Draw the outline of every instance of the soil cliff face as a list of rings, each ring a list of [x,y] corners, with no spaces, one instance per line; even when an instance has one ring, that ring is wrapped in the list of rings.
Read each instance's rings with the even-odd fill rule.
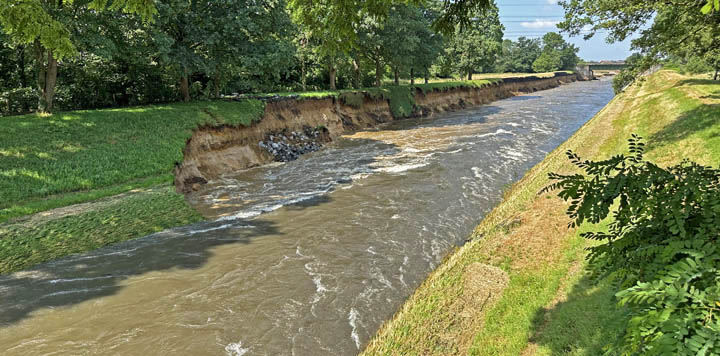
[[[295,159],[302,154],[315,151],[340,136],[355,131],[370,128],[396,119],[391,112],[389,99],[376,98],[365,94],[361,103],[346,104],[343,100],[333,97],[317,99],[291,99],[268,101],[263,118],[249,126],[201,127],[194,131],[184,150],[184,161],[175,167],[175,185],[178,192],[190,192],[223,174],[258,166],[274,161],[286,161]],[[423,116],[480,105],[519,94],[552,88],[578,80],[575,74],[557,73],[554,77],[543,78],[533,77],[507,78],[502,81],[479,88],[458,88],[441,91],[424,92],[418,89],[413,93],[415,104],[413,116]]]

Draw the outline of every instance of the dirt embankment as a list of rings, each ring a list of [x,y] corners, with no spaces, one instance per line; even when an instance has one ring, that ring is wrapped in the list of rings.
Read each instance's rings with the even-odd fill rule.
[[[258,166],[274,161],[285,161],[294,159],[302,154],[314,151],[341,135],[368,128],[397,119],[391,114],[389,99],[375,98],[365,94],[361,105],[348,105],[338,98],[304,99],[292,99],[269,101],[262,119],[246,127],[203,127],[196,130],[188,141],[184,151],[184,161],[175,168],[175,185],[178,192],[190,192],[225,173]],[[534,77],[507,78],[500,82],[477,88],[458,88],[441,91],[422,92],[419,88],[414,93],[415,108],[413,116],[426,116],[436,113],[457,110],[472,106],[480,105],[519,94],[552,88],[578,80],[574,74],[558,73],[553,77],[544,78]]]

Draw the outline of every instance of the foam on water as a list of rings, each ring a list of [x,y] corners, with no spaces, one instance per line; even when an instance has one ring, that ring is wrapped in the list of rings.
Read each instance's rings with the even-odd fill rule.
[[[243,348],[242,346],[242,342],[238,342],[236,343],[231,343],[227,345],[226,344],[225,351],[227,356],[242,356],[251,350],[248,348]]]
[[[351,334],[351,339],[354,341],[357,348],[359,350],[361,345],[358,333],[358,330],[357,323],[359,315],[358,311],[354,308],[351,308],[349,313],[348,314],[348,322],[352,329]]]

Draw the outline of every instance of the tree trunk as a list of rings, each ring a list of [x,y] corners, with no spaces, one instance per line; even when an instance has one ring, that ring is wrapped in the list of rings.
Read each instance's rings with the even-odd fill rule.
[[[304,58],[302,61],[301,72],[302,91],[307,91],[307,87],[306,70],[306,64]]]
[[[718,80],[718,76],[720,69],[720,64],[717,64],[715,69],[714,78],[713,80],[717,81]]]
[[[468,72],[468,75],[467,80],[473,80],[473,74],[472,70]]]
[[[354,81],[355,81],[354,85],[357,90],[361,87],[361,75],[359,65],[356,59],[353,59],[353,67],[355,76]]]
[[[382,83],[381,76],[382,71],[380,59],[378,56],[375,60],[376,68],[375,72],[376,80],[376,85],[377,87],[381,87]]]
[[[415,83],[414,72],[414,68],[411,68],[410,71],[410,85],[414,85]]]
[[[214,81],[214,98],[218,99],[219,97],[220,99],[220,76],[219,71],[217,71],[214,78],[213,83]]]
[[[424,75],[424,83],[427,84],[429,83],[429,71],[426,67]]]
[[[190,102],[189,83],[187,71],[185,68],[183,71],[183,75],[180,79],[180,94],[182,95],[184,103],[185,102]]]
[[[335,67],[334,58],[329,59],[329,78],[330,90],[336,90],[336,76],[337,68]]]
[[[394,70],[394,83],[395,85],[399,85],[399,72],[397,66]]]
[[[25,61],[25,46],[19,44],[17,48],[18,54],[17,53],[18,59],[19,75],[20,83],[21,87],[26,87],[28,86],[26,78]]]
[[[47,51],[37,42],[36,46],[39,67],[38,76],[38,87],[40,93],[38,107],[38,111],[43,112],[51,112],[53,109],[53,103],[57,78],[58,63],[54,56],[52,51]],[[47,62],[46,64],[44,56],[47,52]]]

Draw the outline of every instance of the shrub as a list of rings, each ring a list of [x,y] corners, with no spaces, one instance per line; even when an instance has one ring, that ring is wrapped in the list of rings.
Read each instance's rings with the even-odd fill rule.
[[[701,57],[693,56],[687,62],[684,66],[684,69],[688,72],[692,74],[701,74],[710,72],[714,69],[708,62]]]
[[[36,89],[32,88],[19,88],[15,89],[12,89],[8,91],[0,93],[0,116],[6,116],[30,113],[36,109],[38,104],[38,93]]]
[[[605,242],[589,249],[590,268],[598,276],[608,276],[616,281],[620,290],[616,295],[621,305],[626,306],[631,314],[625,337],[611,348],[623,354],[664,355],[701,355],[720,354],[720,248],[720,171],[687,161],[673,167],[663,168],[643,159],[644,145],[640,138],[634,135],[630,142],[630,156],[619,155],[603,161],[583,160],[570,150],[567,154],[573,164],[583,170],[584,174],[565,175],[550,173],[550,179],[554,182],[543,191],[559,190],[559,196],[570,202],[568,214],[572,219],[571,225],[576,226],[584,222],[597,223],[607,218],[612,210],[612,219],[607,232],[599,231],[582,234],[586,238]]]
[[[356,109],[362,107],[364,101],[365,95],[363,92],[347,92],[340,94],[340,98],[343,103]]]

